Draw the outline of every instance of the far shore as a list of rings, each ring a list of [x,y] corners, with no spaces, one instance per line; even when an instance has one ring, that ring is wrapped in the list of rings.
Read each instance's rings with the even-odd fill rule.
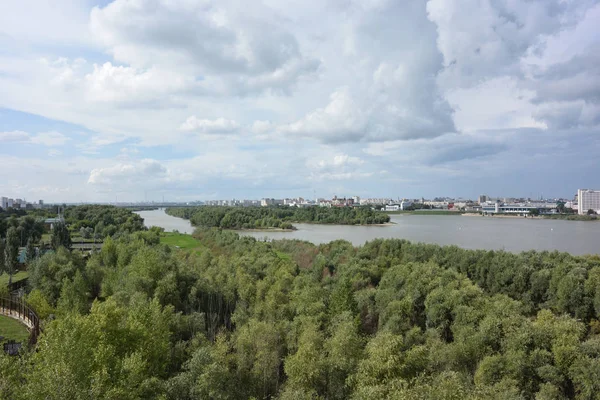
[[[391,222],[376,224],[325,224],[313,222],[297,222],[294,224],[305,224],[326,226],[355,227],[361,226],[364,227],[368,227],[372,226],[377,227],[383,227],[395,225],[397,223]],[[233,231],[254,232],[293,232],[298,230],[297,228],[293,229],[269,228],[248,228],[244,229],[229,229]]]
[[[246,228],[230,229],[226,229],[228,230],[242,232],[292,232],[298,230],[296,229],[288,229],[276,228],[272,227],[274,228]]]
[[[464,213],[463,216],[478,217],[502,218],[509,218],[530,219],[543,219],[543,216],[526,216],[510,214],[493,214],[485,215],[478,213]]]

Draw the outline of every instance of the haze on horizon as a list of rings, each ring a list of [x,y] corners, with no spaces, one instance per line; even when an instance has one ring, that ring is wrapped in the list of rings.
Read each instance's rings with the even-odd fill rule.
[[[58,0],[50,3],[33,0],[5,0],[0,3],[0,195],[52,202],[161,200],[182,200],[308,196],[421,197],[446,196],[572,196],[578,188],[600,188],[600,0],[422,0],[241,1],[219,0]]]

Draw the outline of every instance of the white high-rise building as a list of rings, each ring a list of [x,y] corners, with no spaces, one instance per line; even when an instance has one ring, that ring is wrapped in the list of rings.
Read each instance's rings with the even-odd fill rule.
[[[588,210],[593,210],[597,213],[600,213],[600,190],[579,189],[577,195],[578,193],[578,212],[580,215],[587,214]]]
[[[12,208],[14,205],[14,200],[11,198],[9,198],[7,202],[7,208]]]
[[[6,197],[1,197],[0,200],[0,208],[4,209],[5,211],[8,207],[8,198]]]

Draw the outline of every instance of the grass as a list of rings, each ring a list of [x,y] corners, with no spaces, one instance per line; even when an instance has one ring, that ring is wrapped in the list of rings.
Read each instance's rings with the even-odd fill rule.
[[[0,315],[0,336],[4,337],[3,341],[9,340],[8,339],[23,343],[24,345],[28,343],[29,333],[25,325],[16,320],[12,318]]]
[[[161,244],[165,244],[174,247],[178,247],[183,250],[192,251],[199,253],[202,247],[201,243],[196,239],[190,235],[186,234],[175,233],[167,232],[168,233],[163,233],[160,239]]]
[[[28,278],[29,274],[27,271],[18,271],[17,273],[13,275],[12,280],[14,282],[15,282]],[[0,286],[4,286],[8,285],[9,280],[9,276],[7,273],[3,273],[5,274],[0,275]]]
[[[279,258],[282,260],[291,260],[291,258],[289,254],[274,249],[274,251],[278,257]]]

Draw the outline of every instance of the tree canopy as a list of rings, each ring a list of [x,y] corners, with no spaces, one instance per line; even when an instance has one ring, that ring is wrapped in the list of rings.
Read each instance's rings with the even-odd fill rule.
[[[319,207],[315,206],[307,207],[291,207],[287,206],[275,207],[235,207],[201,206],[199,207],[175,207],[166,209],[166,213],[173,216],[189,219],[194,226],[207,227],[218,227],[226,229],[259,229],[270,228],[293,229],[292,223],[308,223],[355,225],[378,224],[390,222],[390,216],[381,212],[375,211],[368,207]]]
[[[595,399],[600,391],[600,256],[578,257],[556,252],[532,252],[477,251],[397,240],[374,240],[359,248],[341,240],[318,246],[295,240],[263,242],[221,229],[200,229],[193,235],[199,246],[190,252],[160,244],[162,232],[154,230],[108,237],[101,251],[85,258],[62,247],[33,261],[30,267],[30,292],[26,297],[44,319],[44,329],[35,351],[25,352],[19,357],[0,356],[0,399],[196,399],[200,398],[323,399]]]

